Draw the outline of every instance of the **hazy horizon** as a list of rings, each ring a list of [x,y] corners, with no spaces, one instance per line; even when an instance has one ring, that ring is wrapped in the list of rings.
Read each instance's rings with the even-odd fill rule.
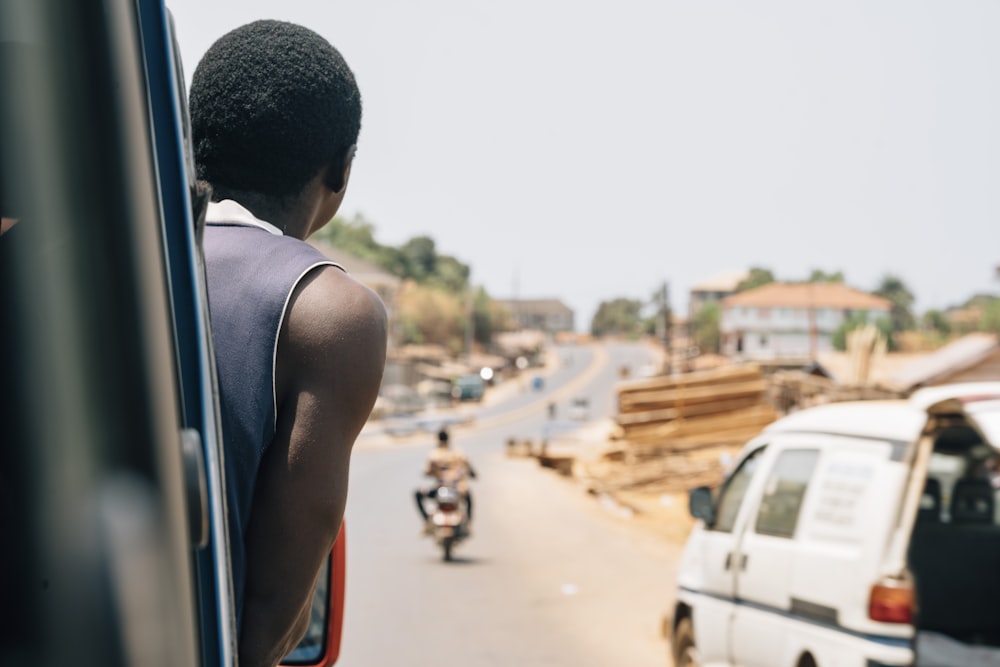
[[[917,312],[957,305],[975,294],[997,294],[998,234],[1000,151],[1000,4],[989,2],[734,2],[697,3],[627,0],[621,3],[516,0],[503,4],[451,0],[315,3],[308,0],[171,1],[187,79],[208,46],[223,33],[252,19],[274,18],[302,23],[327,37],[343,54],[359,78],[365,113],[357,158],[341,216],[360,214],[375,227],[378,242],[395,246],[422,234],[434,239],[438,250],[471,266],[473,282],[497,298],[560,298],[575,311],[578,330],[586,330],[599,302],[616,298],[647,299],[667,281],[674,310],[684,312],[689,288],[722,271],[762,266],[781,280],[804,280],[813,269],[844,273],[847,285],[872,291],[886,274],[898,275],[915,295]]]

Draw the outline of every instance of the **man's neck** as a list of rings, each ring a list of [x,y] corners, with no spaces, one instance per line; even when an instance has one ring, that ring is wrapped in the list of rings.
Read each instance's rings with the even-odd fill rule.
[[[232,199],[248,210],[258,219],[270,223],[279,229],[287,236],[293,237],[304,240],[311,231],[313,208],[301,198],[293,197],[282,199],[272,197],[253,192],[224,190],[215,192],[213,198],[217,200],[226,199]]]

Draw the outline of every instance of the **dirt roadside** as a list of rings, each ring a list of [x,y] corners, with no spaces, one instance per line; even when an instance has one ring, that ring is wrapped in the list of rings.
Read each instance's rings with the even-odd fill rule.
[[[608,454],[615,451],[616,445],[609,435],[612,429],[611,419],[587,424],[578,430],[546,444],[544,456],[539,456],[539,444],[525,443],[520,449],[510,452],[515,456],[537,456],[541,467],[552,467],[552,474],[562,475],[579,489],[580,494],[589,495],[616,520],[634,530],[648,534],[674,547],[682,547],[695,522],[688,510],[688,493],[684,477],[673,477],[669,471],[664,472],[662,478],[645,485],[635,485],[631,488],[615,488],[612,478],[620,475],[630,467],[625,462],[609,460]]]

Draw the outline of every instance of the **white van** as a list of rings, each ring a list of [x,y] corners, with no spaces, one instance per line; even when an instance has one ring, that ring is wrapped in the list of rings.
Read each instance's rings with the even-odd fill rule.
[[[905,401],[873,401],[832,404],[796,412],[775,422],[745,446],[715,497],[706,486],[691,491],[690,510],[698,521],[688,539],[678,572],[676,604],[668,626],[675,667],[884,667],[888,666],[953,667],[1000,665],[1000,474],[996,466],[1000,441],[1000,383],[977,383],[924,389]]]

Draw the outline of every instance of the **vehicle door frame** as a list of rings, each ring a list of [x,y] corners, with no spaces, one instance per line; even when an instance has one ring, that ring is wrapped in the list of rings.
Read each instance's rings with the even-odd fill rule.
[[[812,482],[821,465],[825,449],[822,437],[779,434],[771,440],[771,456],[766,467],[758,471],[761,481],[750,503],[736,539],[734,562],[734,605],[730,628],[730,651],[732,663],[742,665],[780,665],[786,644],[775,640],[775,623],[788,625],[793,622],[785,616],[794,610],[790,594],[798,544],[796,538],[801,529],[802,512],[815,494]],[[795,530],[791,536],[776,536],[757,532],[755,525],[759,517],[768,480],[783,456],[791,452],[815,452],[816,456],[804,492],[797,509]],[[767,581],[767,586],[756,585],[761,578]],[[773,576],[780,571],[782,576]]]
[[[222,438],[204,267],[200,243],[204,226],[205,196],[196,185],[185,82],[173,18],[162,0],[139,0],[138,5],[151,127],[155,144],[163,239],[180,388],[183,427],[197,434],[204,465],[208,542],[193,552],[193,564],[197,583],[199,644],[202,661],[206,667],[234,665],[236,661],[237,634],[224,486]]]
[[[749,481],[737,508],[731,529],[726,532],[708,524],[701,529],[694,557],[699,564],[699,589],[692,592],[698,595],[698,604],[692,611],[695,640],[701,660],[707,664],[722,661],[732,665],[731,644],[731,629],[736,602],[736,571],[735,562],[739,536],[756,506],[754,498],[759,496],[763,483],[762,471],[769,468],[773,453],[770,438],[762,437],[750,442],[720,488],[714,503],[717,511],[733,479],[752,458],[757,460],[756,469],[751,472]]]

